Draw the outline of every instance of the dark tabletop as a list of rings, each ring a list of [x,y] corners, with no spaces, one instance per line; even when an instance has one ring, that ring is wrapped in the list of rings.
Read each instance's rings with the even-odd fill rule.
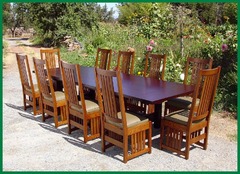
[[[194,86],[190,85],[185,85],[181,83],[163,81],[152,78],[146,78],[141,76],[122,74],[122,82],[123,92],[125,97],[130,97],[145,101],[150,103],[159,104],[166,100],[180,96],[186,95],[192,93],[194,90]],[[81,73],[82,81],[83,85],[94,90],[96,87],[94,69],[93,67],[87,67],[81,66]],[[62,80],[60,70],[59,68],[55,69],[51,69],[50,73],[54,80],[55,79],[60,81]],[[116,80],[115,83],[117,85]]]
[[[122,80],[123,92],[125,97],[130,97],[145,101],[146,102],[153,103],[158,104],[156,103],[161,103],[166,100],[172,98],[189,94],[193,92],[194,88],[194,86],[188,85],[184,85],[181,83],[163,81],[152,78],[146,78],[141,76],[122,74]],[[94,69],[93,67],[87,67],[81,66],[81,74],[83,85],[89,88],[94,89],[96,88],[96,84],[95,80]],[[55,79],[61,81],[62,79],[61,75],[60,70],[59,68],[55,69],[51,69],[50,73],[54,80]],[[115,83],[116,85],[116,80]]]

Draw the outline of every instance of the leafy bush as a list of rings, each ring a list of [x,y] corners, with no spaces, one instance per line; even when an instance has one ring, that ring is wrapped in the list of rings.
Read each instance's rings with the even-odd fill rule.
[[[192,19],[185,23],[182,35],[176,30],[161,31],[169,34],[173,37],[160,37],[160,33],[154,32],[150,35],[154,37],[156,33],[159,37],[153,38],[156,44],[153,51],[154,53],[165,54],[167,55],[167,63],[165,71],[165,79],[171,81],[182,82],[181,75],[184,72],[185,64],[187,57],[213,58],[213,67],[222,66],[222,69],[216,97],[215,100],[215,109],[228,110],[226,111],[236,112],[237,108],[237,29],[236,25],[230,25],[229,23],[219,26],[205,26],[197,21],[199,25],[192,25],[196,20]],[[136,52],[134,72],[135,75],[141,75],[144,68],[144,60],[146,51],[146,47],[149,42],[148,36],[138,31],[142,26],[137,25],[125,26],[117,23],[115,24],[100,23],[98,28],[93,28],[93,30],[86,30],[83,36],[77,39],[84,41],[85,49],[81,51],[71,52],[66,52],[63,56],[65,60],[87,66],[94,66],[97,47],[106,48],[110,48],[113,50],[113,54],[111,68],[116,67],[117,54],[119,50],[127,50],[128,46],[134,48]],[[227,44],[227,48],[223,52],[222,48],[223,44]],[[150,24],[154,26],[154,22]],[[172,24],[167,25],[172,27]]]

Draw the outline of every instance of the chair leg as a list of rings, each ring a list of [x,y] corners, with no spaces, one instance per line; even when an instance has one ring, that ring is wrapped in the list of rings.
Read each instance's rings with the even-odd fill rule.
[[[36,115],[37,107],[37,100],[34,96],[33,98],[33,114]]]
[[[149,114],[154,113],[155,107],[155,105],[153,104],[148,104],[148,110],[147,114]]]
[[[70,121],[69,119],[68,128],[68,133],[70,136],[71,132],[71,126]]]
[[[148,144],[149,152],[148,152],[150,155],[151,151],[152,147],[151,149],[152,145],[152,122],[149,122],[149,126],[148,135]]]
[[[102,123],[101,130],[101,146],[102,152],[105,152],[105,133],[103,124]]]
[[[59,127],[58,126],[58,114],[57,107],[54,107],[54,118],[55,128]]]
[[[128,137],[124,136],[123,139],[123,162],[126,163],[127,163],[128,159]]]
[[[203,148],[205,151],[207,149],[208,139],[208,126],[207,128],[206,126],[204,131],[206,135],[206,138],[202,141],[204,141]]]
[[[39,96],[38,100],[39,108],[39,113],[41,113],[43,109],[42,102]]]
[[[68,115],[68,134],[70,135],[72,131],[71,122],[70,124],[71,118],[69,117],[71,117],[69,113]]]
[[[46,105],[44,104],[42,104],[42,121],[45,122],[45,114],[44,110],[46,109]]]
[[[163,125],[164,121],[163,119],[161,122],[161,128],[160,141],[160,150],[164,149],[162,147],[162,145],[164,137],[164,123]]]
[[[185,158],[186,160],[189,159],[190,143],[190,135],[188,135],[190,134],[186,135],[186,145],[185,154]]]
[[[26,96],[23,92],[23,98],[24,110],[26,110]]]
[[[88,142],[87,141],[87,133],[88,135],[87,130],[88,129],[87,126],[88,126],[87,123],[88,120],[87,119],[83,119],[83,132],[84,138],[83,136],[84,140],[84,143]]]
[[[67,116],[66,114],[67,118],[68,129],[68,133],[70,136],[71,132],[71,128],[70,119],[70,114],[68,108],[66,108],[66,112]]]

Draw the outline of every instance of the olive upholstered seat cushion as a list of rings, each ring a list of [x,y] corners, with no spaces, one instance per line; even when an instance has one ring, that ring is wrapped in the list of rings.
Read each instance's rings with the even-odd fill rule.
[[[126,112],[126,116],[127,126],[129,128],[133,126],[137,126],[136,125],[144,122],[148,122],[148,119],[142,116],[136,115],[129,113]],[[118,123],[108,120],[106,121],[118,127],[122,128],[122,123]],[[121,112],[118,112],[117,115],[120,120],[122,117]]]
[[[100,110],[99,105],[94,102],[89,100],[85,100],[86,109],[87,113],[95,112]],[[80,112],[84,112],[83,111],[81,107],[73,106],[71,108]],[[80,100],[79,105],[81,105],[81,101]]]

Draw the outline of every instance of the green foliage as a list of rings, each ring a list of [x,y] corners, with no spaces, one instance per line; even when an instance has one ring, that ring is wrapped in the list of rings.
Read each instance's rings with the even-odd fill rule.
[[[122,3],[122,5],[119,5],[118,8],[120,12],[119,15],[119,20],[118,18],[119,23],[126,25],[132,24],[132,22],[141,18],[149,15],[149,9],[151,8],[152,4],[150,3]]]
[[[152,38],[172,38],[172,32],[164,32],[167,31],[173,31],[175,27],[174,22],[174,20],[173,16],[171,12],[171,7],[166,3],[160,3],[162,4],[157,3],[153,3],[151,7],[148,12],[148,15],[142,17],[137,19],[134,21],[138,27],[138,29],[137,31],[139,35],[143,35],[144,37],[149,39]]]
[[[71,4],[67,4],[66,7],[67,7],[66,10],[67,13],[66,14],[61,16],[58,18],[57,17],[56,24],[57,29],[56,32],[56,39],[59,40],[60,40],[66,36],[78,37],[81,36],[81,29],[82,29],[81,25],[81,21],[82,20],[78,19],[78,15],[79,14],[75,13],[75,9],[73,8]],[[77,19],[79,20],[76,20]]]
[[[237,110],[237,55],[237,27],[234,25],[230,25],[229,23],[225,23],[224,25],[217,27],[212,27],[212,25],[209,29],[213,36],[212,41],[208,47],[203,47],[203,49],[202,53],[205,54],[209,54],[213,55],[214,61],[214,66],[220,66],[222,67],[218,88],[218,93],[217,97],[216,104],[220,106],[219,109],[222,109],[234,112],[238,111]],[[223,50],[222,48],[225,43],[227,45],[227,49]]]
[[[46,46],[55,46],[60,44],[63,39],[66,35],[74,37],[80,37],[84,36],[84,31],[87,30],[92,29],[92,27],[97,26],[98,22],[98,15],[95,11],[96,3],[31,3],[29,6],[29,10],[32,17],[31,19],[34,24],[37,35],[39,39],[42,39],[43,44]]]
[[[219,3],[185,3],[181,5],[185,6],[187,8],[192,10],[192,14],[199,19],[202,23],[209,24],[214,23],[215,25],[216,19],[216,14],[218,6],[220,6],[221,3],[217,4]]]
[[[3,33],[5,33],[5,31],[6,31],[9,26],[10,28],[9,20],[11,15],[10,12],[10,3],[3,3],[3,22],[2,20],[3,24]]]
[[[28,14],[27,7],[28,7],[26,3],[4,3],[3,6],[3,33],[8,29],[10,29],[12,33],[12,37],[15,37],[15,31],[17,27],[23,27],[27,28],[29,25]]]
[[[216,97],[215,102],[215,109],[221,109],[233,112],[237,112],[237,51],[237,29],[236,25],[232,25],[227,22],[225,24],[218,26],[215,25],[207,26],[204,29],[205,34],[203,33],[198,37],[188,38],[184,40],[185,45],[190,45],[188,50],[185,49],[185,54],[191,57],[213,58],[213,67],[221,66],[222,68]],[[226,44],[227,49],[223,51],[222,47]]]
[[[96,13],[97,13],[100,20],[100,22],[113,22],[114,20],[113,16],[114,12],[113,9],[108,10],[107,7],[106,3],[101,9],[101,7],[99,4],[96,8]]]
[[[225,3],[223,7],[223,19],[224,21],[228,21],[231,24],[237,24],[237,3]]]
[[[81,54],[77,51],[68,52],[66,48],[61,48],[61,58],[66,61],[73,64],[81,64],[83,66],[94,66],[95,62],[95,57],[96,56],[92,55]]]

